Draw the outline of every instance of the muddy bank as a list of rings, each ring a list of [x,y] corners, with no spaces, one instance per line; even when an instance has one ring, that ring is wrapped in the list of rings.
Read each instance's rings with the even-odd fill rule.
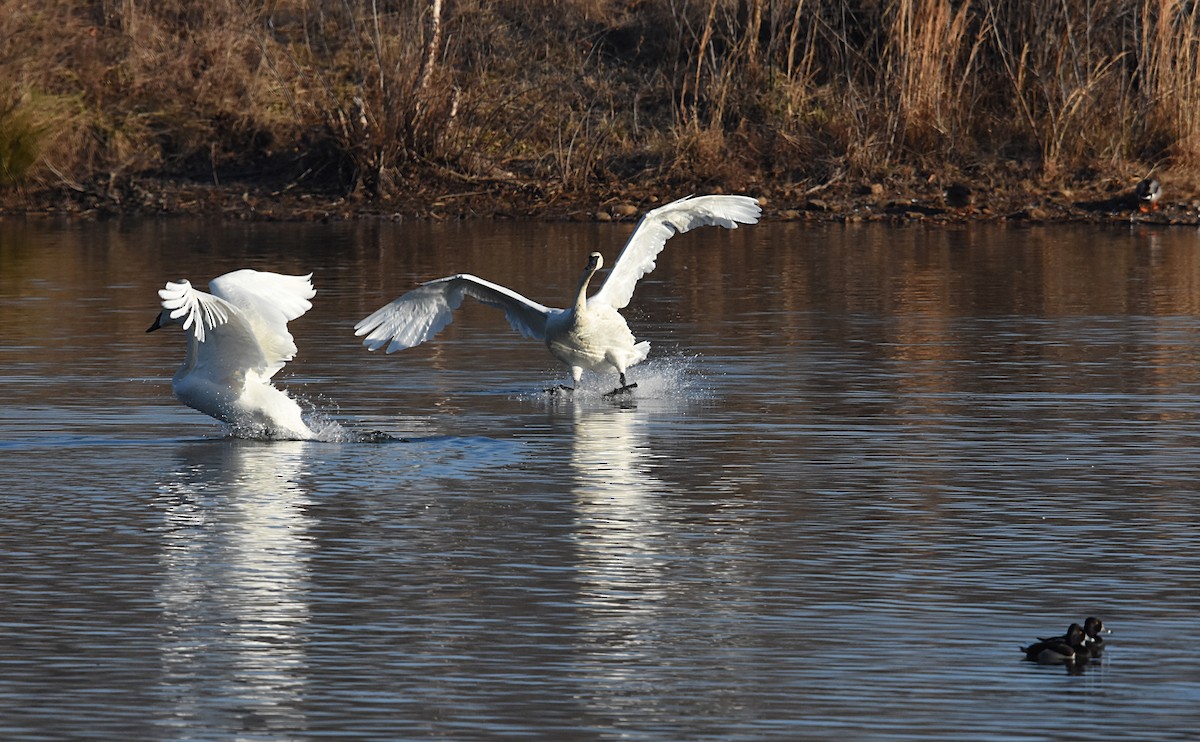
[[[993,177],[947,181],[933,176],[900,176],[876,180],[838,179],[832,182],[784,185],[750,183],[740,188],[671,184],[599,188],[570,194],[543,184],[503,180],[466,182],[423,175],[403,184],[390,199],[370,199],[344,194],[312,192],[250,181],[214,184],[152,178],[58,188],[0,192],[0,216],[52,216],[94,219],[128,216],[203,216],[234,220],[273,221],[339,221],[370,218],[401,220],[510,219],[598,221],[635,221],[644,210],[689,193],[739,192],[760,198],[766,219],[823,222],[965,223],[1002,221],[1040,223],[1139,223],[1200,226],[1200,197],[1164,178],[1161,200],[1151,209],[1138,202],[1134,183],[1115,179],[1047,188],[1025,178],[999,180]]]

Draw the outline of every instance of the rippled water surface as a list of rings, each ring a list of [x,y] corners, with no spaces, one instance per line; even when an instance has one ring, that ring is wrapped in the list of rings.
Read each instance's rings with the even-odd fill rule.
[[[350,329],[358,319],[423,280],[462,271],[496,280],[548,305],[565,305],[590,250],[613,259],[630,225],[465,224],[249,225],[180,221],[83,224],[0,221],[0,739],[460,739],[1191,739],[1200,725],[1200,238],[1193,230],[825,227],[767,224],[732,232],[705,229],[672,239],[625,314],[652,357],[629,374],[640,386],[627,404],[602,399],[614,379],[591,376],[574,399],[551,399],[541,390],[568,377],[540,345],[516,336],[494,309],[469,304],[437,341],[391,356],[364,351]],[[177,330],[146,334],[164,281],[188,276],[195,284],[241,266],[315,275],[314,309],[291,325],[301,353],[277,378],[328,431],[383,431],[404,441],[376,443],[243,441],[171,398],[170,379],[185,347]],[[1104,657],[1076,671],[1024,662],[1017,646],[1097,614],[1114,630]]]

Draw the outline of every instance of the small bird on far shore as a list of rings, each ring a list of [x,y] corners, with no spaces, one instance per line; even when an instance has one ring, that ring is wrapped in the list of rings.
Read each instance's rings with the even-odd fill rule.
[[[946,205],[951,208],[968,212],[973,211],[974,194],[971,188],[965,184],[958,181],[947,186],[943,191],[943,199]]]
[[[1147,213],[1158,210],[1162,192],[1160,180],[1153,176],[1150,176],[1138,182],[1135,188],[1135,195],[1138,205],[1139,210],[1143,213]]]

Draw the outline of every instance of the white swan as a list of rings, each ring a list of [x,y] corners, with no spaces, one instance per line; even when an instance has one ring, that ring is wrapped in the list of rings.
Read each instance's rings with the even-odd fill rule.
[[[180,324],[187,333],[187,356],[173,378],[172,387],[176,398],[186,405],[231,425],[235,435],[289,439],[310,439],[316,436],[302,419],[300,405],[269,381],[298,351],[286,324],[308,311],[315,293],[309,276],[295,276],[244,269],[222,275],[209,283],[210,294],[194,289],[188,280],[169,282],[159,293],[163,309],[147,332],[172,324]]]
[[[626,243],[601,289],[589,299],[586,294],[589,282],[604,263],[600,253],[591,253],[570,309],[548,308],[504,287],[465,273],[427,282],[374,312],[355,326],[357,336],[367,335],[362,343],[372,351],[387,345],[387,354],[428,341],[452,321],[452,311],[460,306],[464,296],[470,296],[483,303],[503,310],[511,326],[526,337],[543,341],[551,353],[570,369],[574,385],[578,386],[583,370],[616,370],[621,385],[608,394],[619,394],[637,386],[626,382],[625,370],[647,358],[649,342],[637,342],[619,311],[629,304],[638,279],[655,268],[655,259],[671,236],[698,227],[716,225],[732,229],[741,224],[755,224],[762,212],[756,200],[748,196],[711,195],[679,199],[645,214]]]

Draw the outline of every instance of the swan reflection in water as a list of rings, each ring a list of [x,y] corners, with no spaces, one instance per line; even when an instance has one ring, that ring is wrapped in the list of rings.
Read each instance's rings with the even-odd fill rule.
[[[206,444],[188,443],[180,466],[160,487],[160,502],[165,508],[162,559],[164,579],[157,592],[163,616],[161,693],[175,704],[175,721],[183,727],[238,732],[246,730],[302,730],[306,723],[300,708],[307,668],[302,636],[308,621],[308,562],[313,545],[309,535],[308,498],[302,486],[305,442],[266,443],[226,439]]]
[[[645,643],[667,598],[665,548],[670,548],[669,536],[664,533],[661,485],[650,470],[652,456],[647,434],[647,418],[636,409],[607,407],[600,409],[575,409],[573,446],[570,460],[574,481],[573,493],[577,515],[574,535],[580,606],[605,655],[634,653]],[[605,661],[606,676],[619,666]],[[616,683],[622,679],[609,676]]]
[[[744,605],[723,599],[724,586],[738,586],[737,593],[754,578],[739,565],[754,548],[735,532],[751,529],[728,527],[735,515],[713,512],[706,497],[686,498],[666,472],[680,465],[653,447],[653,419],[645,409],[576,410],[571,465],[576,521],[574,535],[578,613],[585,636],[579,669],[590,681],[579,695],[600,718],[636,718],[655,711],[645,704],[649,696],[693,699],[699,714],[721,706],[746,707],[755,694],[725,681],[721,672],[709,676],[672,661],[684,656],[724,658],[723,649],[735,653],[745,646]],[[717,510],[724,496],[714,496]],[[723,659],[715,667],[726,667]]]

